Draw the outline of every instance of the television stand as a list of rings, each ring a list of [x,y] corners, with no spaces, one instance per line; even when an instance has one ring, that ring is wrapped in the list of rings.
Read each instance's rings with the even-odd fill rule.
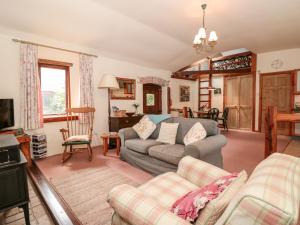
[[[26,167],[27,161],[21,151],[20,154],[20,161],[11,163],[0,163],[0,212],[6,211],[16,207],[23,208],[26,225],[30,225],[29,210],[29,199],[27,177],[26,171]],[[0,142],[1,149],[9,149],[13,146],[18,149],[18,142],[13,135],[8,135],[5,139],[2,144]],[[12,144],[6,144],[10,142]]]
[[[5,134],[13,134],[17,137],[16,138],[20,144],[21,151],[22,151],[28,163],[28,166],[30,166],[32,165],[32,161],[30,148],[30,144],[31,140],[30,136],[24,133],[23,130],[24,129],[19,128],[21,129],[16,129],[0,131],[0,135]]]

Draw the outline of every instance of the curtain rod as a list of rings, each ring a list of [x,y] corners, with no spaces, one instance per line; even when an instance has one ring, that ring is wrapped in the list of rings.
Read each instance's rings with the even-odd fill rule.
[[[16,39],[12,39],[12,41],[22,43],[35,45],[48,48],[64,51],[73,53],[82,54],[89,56],[95,57],[95,58],[99,57],[97,55],[85,53],[77,51],[67,49],[56,47],[51,46],[37,43],[32,42],[23,40]]]

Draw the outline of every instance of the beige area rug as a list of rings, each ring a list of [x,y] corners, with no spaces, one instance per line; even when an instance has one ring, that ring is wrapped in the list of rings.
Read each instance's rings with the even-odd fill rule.
[[[284,151],[283,153],[286,154],[291,155],[296,157],[300,157],[300,140],[292,140],[288,145]]]
[[[113,212],[112,209],[106,201],[108,193],[115,186],[126,183],[135,186],[139,186],[136,182],[127,177],[116,172],[108,167],[104,166],[100,168],[89,168],[74,172],[75,173],[67,177],[51,178],[50,182],[59,195],[60,195],[82,224],[93,225],[110,225]]]

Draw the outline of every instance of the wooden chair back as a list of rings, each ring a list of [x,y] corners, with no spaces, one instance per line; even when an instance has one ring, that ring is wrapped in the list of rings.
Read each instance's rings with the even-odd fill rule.
[[[195,118],[193,112],[191,108],[189,106],[188,111],[190,119],[191,118]]]
[[[222,118],[223,116],[223,119],[227,120],[228,119],[229,109],[228,107],[225,107],[223,111]]]
[[[188,107],[183,107],[182,112],[184,118],[188,118]]]
[[[219,113],[219,109],[217,108],[211,108],[208,112],[208,118],[216,121],[218,120]]]
[[[89,107],[83,107],[81,108],[70,108],[66,109],[67,117],[67,127],[69,136],[84,135],[89,135],[91,141],[92,137],[93,125],[95,108]]]

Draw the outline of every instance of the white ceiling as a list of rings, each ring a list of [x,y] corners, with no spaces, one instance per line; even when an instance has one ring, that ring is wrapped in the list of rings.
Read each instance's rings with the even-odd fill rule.
[[[102,54],[136,63],[174,71],[199,59],[218,52],[241,48],[246,48],[257,53],[276,50],[300,47],[300,0],[209,0],[203,1],[195,0],[80,0],[1,0],[0,11],[0,26],[44,36],[57,40],[81,45],[96,49]],[[204,2],[208,3],[206,23],[208,30],[216,30],[219,37],[219,42],[213,53],[196,55],[191,45],[194,36],[201,24],[201,5]]]

